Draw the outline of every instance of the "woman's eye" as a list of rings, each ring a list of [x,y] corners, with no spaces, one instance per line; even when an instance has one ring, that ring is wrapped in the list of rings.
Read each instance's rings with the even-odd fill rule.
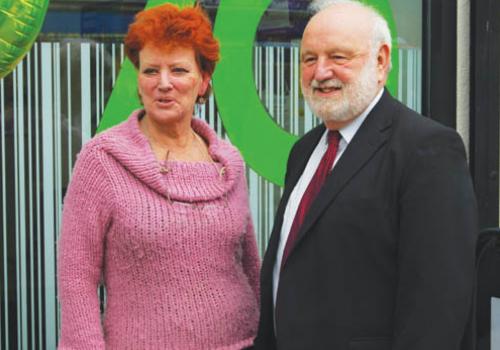
[[[188,71],[188,70],[182,67],[176,67],[171,70],[175,73],[187,73]]]
[[[145,68],[143,71],[144,74],[149,75],[155,74],[157,71],[156,69],[152,68]]]

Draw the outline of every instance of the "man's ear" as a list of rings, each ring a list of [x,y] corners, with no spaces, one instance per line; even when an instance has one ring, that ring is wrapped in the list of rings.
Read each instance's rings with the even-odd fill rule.
[[[378,82],[384,85],[387,79],[388,73],[390,68],[391,58],[391,50],[387,44],[382,44],[378,51],[377,56],[377,78]]]

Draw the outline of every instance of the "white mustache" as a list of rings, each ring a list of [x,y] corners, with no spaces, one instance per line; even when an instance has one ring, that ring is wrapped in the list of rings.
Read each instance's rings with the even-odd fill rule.
[[[341,88],[343,87],[343,83],[340,80],[336,79],[331,79],[327,80],[321,81],[316,80],[312,80],[311,85],[312,88],[321,88],[319,89],[326,88]]]

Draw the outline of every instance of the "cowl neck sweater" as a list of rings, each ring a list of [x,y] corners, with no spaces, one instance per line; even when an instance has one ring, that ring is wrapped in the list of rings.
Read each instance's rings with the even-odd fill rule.
[[[251,346],[257,329],[260,261],[249,211],[243,160],[236,149],[227,142],[219,139],[213,130],[202,120],[193,117],[192,127],[206,142],[213,162],[199,162],[167,161],[169,172],[164,172],[155,157],[148,141],[139,128],[139,119],[143,111],[134,111],[126,121],[97,136],[84,146],[78,157],[64,202],[58,260],[58,287],[61,306],[61,332],[60,349],[239,349]],[[97,287],[101,283],[106,287],[106,308],[101,322]]]
[[[148,140],[139,128],[139,120],[143,112],[139,110],[133,113],[126,122],[110,132],[103,134],[100,141],[103,151],[111,155],[124,167],[146,185],[160,194],[169,195],[171,199],[186,202],[208,201],[222,197],[234,188],[236,180],[242,176],[244,165],[238,151],[225,141],[219,139],[210,126],[200,119],[194,117],[191,124],[193,129],[208,145],[208,152],[215,163],[205,162],[189,162],[168,160],[169,176],[164,176],[160,170],[160,164],[153,154]]]

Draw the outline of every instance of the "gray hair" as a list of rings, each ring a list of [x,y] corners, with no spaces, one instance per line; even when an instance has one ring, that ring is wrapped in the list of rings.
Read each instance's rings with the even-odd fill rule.
[[[373,16],[373,25],[372,40],[371,44],[372,48],[372,55],[377,52],[381,45],[386,44],[391,51],[392,45],[392,40],[390,30],[387,22],[383,16],[373,7],[354,0],[315,0],[310,4],[309,8],[314,14],[323,10],[333,5],[342,4],[350,4],[366,10]]]

